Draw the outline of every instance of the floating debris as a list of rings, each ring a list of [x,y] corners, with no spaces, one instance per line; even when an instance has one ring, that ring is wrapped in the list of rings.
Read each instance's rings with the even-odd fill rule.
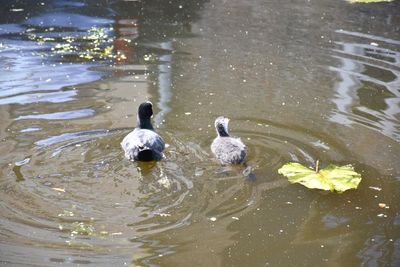
[[[122,235],[122,232],[115,232],[110,234],[112,236],[117,236]]]
[[[195,170],[195,176],[198,177],[203,175],[204,174],[204,170],[202,168],[196,167]]]
[[[103,231],[105,230],[101,231],[98,233],[102,236],[108,236],[109,235],[108,231]]]
[[[170,189],[171,185],[171,181],[167,178],[169,177],[164,176],[157,181],[158,183],[159,184],[165,188],[168,189]]]
[[[389,206],[385,203],[380,203],[378,204],[379,208],[382,208],[389,209]]]
[[[56,191],[65,193],[65,189],[64,188],[60,188],[55,187],[51,188]]]
[[[71,235],[84,235],[89,236],[94,234],[95,233],[95,229],[93,225],[87,224],[83,222],[75,222],[71,225],[73,226],[73,230],[71,231]]]
[[[64,210],[63,213],[58,214],[58,217],[73,217],[74,215],[74,213],[72,211]]]
[[[380,191],[383,189],[379,187],[369,186],[369,188],[373,190]]]
[[[209,220],[213,222],[214,222],[218,219],[215,217],[210,217]]]
[[[52,38],[41,36],[32,32],[36,29],[27,29],[26,31],[28,39],[36,42],[40,45],[47,44],[55,44],[51,49],[51,51],[62,56],[77,57],[77,59],[92,61],[95,60],[103,60],[111,58],[118,58],[112,54],[114,48],[112,44],[113,40],[107,33],[108,29],[102,28],[92,27],[82,36],[65,36],[57,38]],[[46,31],[53,31],[55,28],[51,28]]]

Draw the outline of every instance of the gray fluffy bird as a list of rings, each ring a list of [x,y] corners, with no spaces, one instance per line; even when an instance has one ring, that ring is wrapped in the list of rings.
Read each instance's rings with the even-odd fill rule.
[[[229,119],[221,116],[215,120],[215,127],[217,132],[217,136],[214,140],[211,145],[211,150],[218,160],[223,164],[239,164],[243,163],[246,159],[247,155],[247,148],[239,138],[229,136],[228,127]]]
[[[136,128],[125,137],[121,143],[121,145],[125,153],[125,157],[130,160],[143,161],[161,160],[163,156],[162,150],[163,151],[165,147],[165,143],[161,136],[156,133],[151,123],[151,118],[153,114],[152,106],[151,102],[148,101],[141,104],[138,109],[137,120],[137,124]]]

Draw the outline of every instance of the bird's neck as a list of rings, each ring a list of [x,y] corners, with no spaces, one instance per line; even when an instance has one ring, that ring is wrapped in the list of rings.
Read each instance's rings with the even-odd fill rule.
[[[223,125],[218,125],[217,130],[218,135],[221,137],[229,137],[229,133],[228,133]]]
[[[137,127],[143,129],[154,130],[153,126],[152,126],[150,118],[138,118],[137,123]]]

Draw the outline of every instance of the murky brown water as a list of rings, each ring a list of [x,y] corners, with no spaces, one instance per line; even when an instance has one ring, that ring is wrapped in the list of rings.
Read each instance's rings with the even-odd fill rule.
[[[0,262],[6,266],[340,266],[400,266],[400,23],[399,2],[367,5],[353,5],[338,0],[310,1],[54,1],[5,1],[0,11],[0,141]],[[293,160],[312,167],[318,158],[322,165],[351,163],[364,177],[359,189],[339,195],[310,190],[298,185],[291,185],[276,171],[286,162]],[[131,163],[124,159],[119,143],[135,124],[137,105],[148,98],[155,104],[157,130],[167,142],[166,160],[153,164]],[[257,179],[250,181],[243,176],[241,167],[223,168],[212,157],[209,146],[215,135],[212,122],[219,114],[231,118],[231,133],[242,138],[249,148],[249,162]]]

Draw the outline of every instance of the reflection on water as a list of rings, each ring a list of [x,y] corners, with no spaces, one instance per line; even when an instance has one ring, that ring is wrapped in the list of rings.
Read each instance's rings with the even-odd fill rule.
[[[400,61],[400,53],[391,49],[391,47],[400,45],[399,41],[371,35],[345,31],[336,31],[339,36],[350,40],[346,42],[336,42],[340,49],[333,50],[338,53],[334,56],[340,61],[340,67],[330,67],[337,72],[342,80],[336,86],[337,93],[333,101],[336,105],[338,111],[329,118],[336,123],[350,125],[353,123],[359,123],[376,129],[388,136],[396,140],[400,139],[399,117],[400,111],[400,71],[399,67]]]
[[[160,124],[164,119],[165,115],[172,109],[169,107],[169,103],[171,100],[172,95],[171,88],[171,65],[172,55],[169,53],[172,53],[172,41],[161,43],[161,48],[169,54],[161,55],[160,60],[161,64],[159,64],[159,68],[158,84],[159,100],[157,106],[161,111],[156,115],[154,119],[156,124]]]
[[[368,6],[350,5],[345,2],[325,0],[316,3],[299,1],[289,3],[257,1],[170,1],[44,0],[39,2],[23,1],[5,3],[0,11],[0,135],[2,140],[0,163],[0,263],[19,266],[53,266],[58,264],[100,266],[389,266],[399,265],[399,145],[399,39],[392,27],[397,19],[396,3]],[[364,178],[358,190],[339,195],[327,194],[292,185],[276,173],[279,166],[291,160],[313,167],[317,159],[322,163],[352,163]],[[151,163],[133,163],[123,159],[119,141],[135,126],[137,105],[149,98],[155,105],[154,123],[168,145],[165,160]],[[209,146],[216,133],[212,125],[217,114],[231,117],[231,134],[240,136],[249,149],[248,170],[243,166],[221,166],[211,155]],[[365,29],[365,19],[375,12],[377,29]],[[255,179],[249,180],[242,174],[251,169]]]

